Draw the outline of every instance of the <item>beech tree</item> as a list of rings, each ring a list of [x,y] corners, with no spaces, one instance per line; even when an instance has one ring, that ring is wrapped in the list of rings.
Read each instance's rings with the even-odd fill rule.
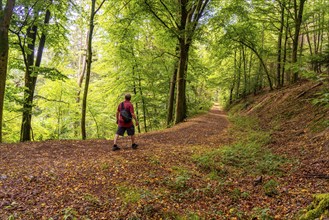
[[[82,139],[85,140],[87,136],[86,131],[86,117],[87,101],[88,91],[90,79],[91,70],[92,56],[93,55],[92,50],[92,42],[94,30],[94,20],[95,16],[102,6],[105,1],[106,0],[103,0],[100,4],[96,10],[96,0],[92,0],[91,3],[91,8],[90,19],[88,35],[87,56],[87,61],[85,85],[84,90],[82,108],[81,125],[81,129]]]
[[[186,77],[188,66],[189,51],[200,20],[210,0],[201,0],[195,1],[185,0],[152,2],[147,0],[143,0],[152,15],[169,31],[177,38],[179,46],[179,64],[177,70],[176,84],[177,84],[175,115],[174,123],[176,124],[183,121],[187,117],[186,94]]]
[[[20,141],[31,141],[31,135],[32,125],[31,127],[32,119],[32,111],[34,95],[36,85],[37,81],[38,72],[37,68],[39,68],[41,64],[42,56],[44,48],[46,41],[46,34],[42,31],[41,37],[39,41],[39,46],[36,48],[36,43],[38,31],[38,27],[36,23],[32,23],[27,30],[27,36],[29,43],[27,43],[28,51],[25,50],[25,46],[21,44],[21,47],[24,58],[25,68],[26,72],[25,73],[25,87],[26,87],[24,95],[23,115],[22,119],[21,136]],[[43,25],[47,26],[49,24],[50,16],[50,12],[48,8],[45,14],[44,21]],[[34,57],[35,53],[35,49],[37,52],[36,57]]]

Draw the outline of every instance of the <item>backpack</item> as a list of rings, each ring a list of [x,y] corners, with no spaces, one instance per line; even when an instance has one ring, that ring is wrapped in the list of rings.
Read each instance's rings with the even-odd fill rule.
[[[124,108],[124,102],[122,102],[121,105],[120,115],[121,115],[123,120],[124,120],[125,123],[128,123],[132,121],[132,118],[131,113]]]

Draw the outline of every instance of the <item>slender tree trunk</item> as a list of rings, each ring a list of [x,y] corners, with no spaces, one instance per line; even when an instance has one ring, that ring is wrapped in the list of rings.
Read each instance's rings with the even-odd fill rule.
[[[144,126],[144,131],[147,132],[148,132],[147,121],[146,110],[147,112],[145,100],[143,94],[141,82],[141,78],[139,74],[138,75],[138,80],[139,86],[139,90],[142,101],[143,116]]]
[[[173,121],[174,115],[174,107],[175,95],[176,83],[178,68],[179,64],[179,60],[177,60],[174,65],[174,69],[173,74],[170,81],[170,86],[168,104],[167,122],[167,127],[169,127]],[[179,45],[177,45],[176,50],[176,55],[179,55]]]
[[[278,37],[278,41],[277,56],[277,87],[279,88],[284,85],[281,84],[281,69],[282,57],[281,59],[282,53],[282,38],[284,26],[285,10],[284,0],[283,2],[279,2],[281,13],[280,25]]]
[[[233,94],[235,86],[236,80],[236,68],[237,70],[236,63],[236,50],[234,50],[234,76],[232,84],[230,89],[229,102],[231,105],[233,102]]]
[[[92,57],[92,40],[94,28],[94,18],[98,11],[102,6],[105,1],[106,0],[103,0],[97,10],[95,9],[96,7],[96,0],[91,0],[91,9],[89,25],[89,30],[87,50],[87,64],[85,85],[84,90],[82,107],[81,124],[81,130],[82,138],[84,141],[87,137],[86,130],[86,118],[87,100],[89,87],[91,71]]]
[[[306,38],[308,43],[309,50],[311,57],[313,55],[312,44],[311,43],[310,36],[308,28],[308,25],[305,25],[306,34]]]
[[[136,78],[135,65],[137,66],[137,63],[135,59],[135,64],[132,69],[133,77],[134,78],[133,83],[133,91],[135,96],[137,95],[136,80],[135,80]],[[137,100],[135,106],[137,107],[135,108],[136,116],[137,120],[140,121],[139,116],[139,108]],[[139,123],[138,126],[138,132],[141,133],[141,128]],[[134,56],[133,49],[132,51],[132,55]]]
[[[88,31],[87,36],[84,40],[85,40],[85,43],[82,47],[82,40],[84,39],[81,39],[80,46],[83,51],[83,53],[79,55],[78,68],[77,78],[78,90],[76,94],[76,103],[79,104],[81,100],[81,93],[83,82],[85,77],[87,64],[86,49],[88,46],[88,39],[89,33]],[[74,131],[76,138],[78,135],[79,131],[79,127],[80,123],[79,120],[76,120],[75,118],[74,127]],[[79,115],[77,111],[76,116],[78,118],[79,118]],[[84,38],[82,34],[81,33],[81,38]]]
[[[7,73],[8,57],[9,43],[8,34],[10,22],[12,16],[13,10],[15,4],[15,0],[7,0],[6,6],[5,7],[3,11],[2,6],[2,2],[1,0],[0,15],[0,143],[2,143],[2,139],[3,117],[3,112],[4,100],[6,81]]]
[[[171,122],[172,124],[174,113],[174,109],[175,91],[176,83],[178,68],[178,63],[175,63],[173,74],[170,81],[170,88],[169,95],[168,106],[167,123],[167,127],[170,127]]]
[[[297,0],[294,0],[294,4],[295,20],[295,30],[293,38],[292,58],[292,63],[293,65],[297,65],[298,63],[298,56],[297,58],[298,50],[298,45],[300,30],[301,27],[303,14],[304,4],[307,1],[305,0],[300,0],[299,2],[299,6],[297,6]],[[293,72],[293,82],[296,82],[299,78],[299,73],[298,68],[293,68],[295,69]]]
[[[287,15],[285,29],[285,33],[283,49],[282,67],[281,76],[281,85],[284,86],[285,80],[285,68],[287,61],[287,47],[289,32],[289,24],[288,13]]]
[[[236,66],[237,76],[236,91],[236,99],[239,99],[240,97],[240,92],[241,76],[241,50],[239,50],[240,54],[239,55],[239,61],[238,63],[236,58]]]
[[[140,120],[139,113],[139,109],[138,102],[136,102],[136,109],[135,107],[136,117],[139,122]],[[134,90],[133,88],[134,94],[136,97],[137,93],[136,83],[134,79],[133,84]],[[139,123],[138,126],[138,132],[141,133],[141,128]],[[133,69],[133,73],[135,74],[134,67]]]
[[[301,60],[302,58],[303,50],[304,42],[304,38],[303,35],[300,43],[299,54],[299,58],[297,59]]]
[[[88,93],[90,78],[91,73],[92,53],[92,38],[93,36],[94,24],[95,8],[96,0],[92,0],[91,10],[89,28],[88,42],[87,49],[87,62],[86,77],[84,90],[82,107],[81,126],[81,130],[82,138],[84,141],[87,137],[86,130],[86,119],[87,99]]]
[[[243,69],[243,75],[244,85],[242,95],[243,93],[243,97],[245,97],[247,92],[247,68],[246,70],[247,63],[245,51],[245,47],[243,45],[242,49],[242,53]]]
[[[253,53],[250,53],[249,63],[248,72],[248,94],[252,93],[251,92],[251,75],[253,63]]]
[[[62,110],[62,108],[60,104],[58,108],[57,121],[57,138],[58,140],[60,139],[61,129],[62,131],[61,126]],[[62,101],[63,92],[62,88],[61,90],[59,100],[60,101]]]

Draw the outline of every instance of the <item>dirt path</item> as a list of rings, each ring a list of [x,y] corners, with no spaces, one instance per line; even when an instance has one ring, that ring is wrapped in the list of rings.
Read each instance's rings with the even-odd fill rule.
[[[190,202],[189,194],[177,196],[181,190],[185,194],[185,187],[188,183],[190,189],[206,188],[202,184],[207,184],[191,159],[192,155],[204,148],[216,147],[227,142],[226,131],[228,124],[225,113],[216,104],[210,112],[191,119],[172,128],[161,131],[137,135],[137,141],[140,146],[138,150],[133,150],[126,146],[130,141],[125,138],[120,140],[119,144],[123,145],[121,151],[111,152],[112,140],[64,141],[50,141],[0,145],[0,219],[6,219],[11,215],[17,219],[61,219],[65,216],[75,216],[79,219],[89,218],[94,219],[127,219],[137,217],[144,219],[156,219],[167,216],[169,220],[174,216],[190,212],[196,213],[208,208],[200,199]],[[201,194],[194,190],[191,195]],[[171,196],[176,195],[177,199]]]

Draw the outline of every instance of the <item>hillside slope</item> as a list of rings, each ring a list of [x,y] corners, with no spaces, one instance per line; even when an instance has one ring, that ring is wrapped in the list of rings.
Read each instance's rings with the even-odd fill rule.
[[[316,181],[329,178],[329,107],[322,106],[311,104],[318,96],[318,92],[324,89],[324,85],[313,82],[301,82],[300,84],[284,88],[278,91],[271,92],[253,97],[249,97],[238,105],[243,106],[240,113],[257,117],[264,129],[271,129],[271,142],[269,146],[273,152],[295,158],[299,158],[300,164],[295,174],[302,178],[310,178]]]
[[[325,89],[329,89],[325,85],[314,82],[304,82],[275,91],[255,96],[251,96],[241,101],[233,107],[232,112],[238,111],[241,114],[258,118],[263,129],[270,130],[271,136],[270,142],[266,147],[274,153],[296,161],[296,162],[283,168],[286,175],[278,179],[282,196],[285,194],[291,197],[290,204],[283,204],[286,208],[287,213],[286,218],[290,219],[288,212],[295,212],[295,208],[301,210],[311,203],[313,196],[317,194],[329,193],[329,106],[319,105],[312,104],[315,100],[320,98],[318,93]],[[327,194],[327,204],[329,201],[329,194]],[[329,205],[325,210],[329,211]]]

